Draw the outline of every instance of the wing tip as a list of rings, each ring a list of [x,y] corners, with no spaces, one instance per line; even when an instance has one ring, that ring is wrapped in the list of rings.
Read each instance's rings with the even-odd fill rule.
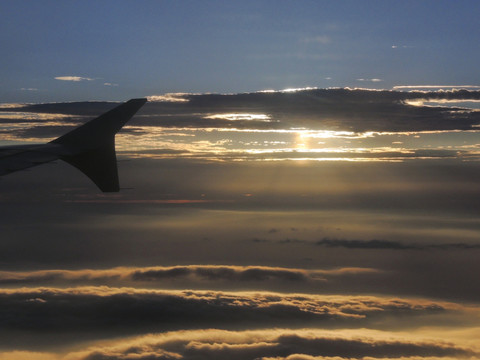
[[[142,104],[142,105],[146,103],[149,100],[146,98],[133,98],[126,102],[129,103],[135,103]]]

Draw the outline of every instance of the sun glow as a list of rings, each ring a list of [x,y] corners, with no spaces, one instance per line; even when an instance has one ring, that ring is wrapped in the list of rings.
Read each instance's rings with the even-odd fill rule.
[[[296,133],[295,138],[295,143],[294,147],[295,149],[300,151],[304,151],[308,149],[308,139],[306,135],[301,131],[300,131]]]

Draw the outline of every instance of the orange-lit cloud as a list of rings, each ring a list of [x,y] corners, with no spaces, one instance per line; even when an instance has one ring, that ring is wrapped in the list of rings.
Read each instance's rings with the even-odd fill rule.
[[[250,359],[273,360],[343,360],[352,359],[371,360],[375,359],[448,360],[466,358],[478,358],[478,347],[467,345],[460,340],[455,342],[429,338],[426,333],[412,334],[365,330],[345,330],[299,329],[295,330],[279,328],[258,330],[234,331],[211,329],[184,331],[177,331],[104,342],[71,351],[64,355],[58,355],[51,353],[37,354],[38,359],[89,360],[103,359],[116,360],[191,360],[226,359],[241,360]],[[22,355],[29,355],[27,351]],[[19,357],[11,357],[15,360]]]
[[[261,266],[206,265],[190,265],[188,266],[156,267],[130,268],[123,267],[101,270],[46,270],[23,272],[10,272],[0,271],[0,284],[14,286],[32,284],[64,284],[69,283],[96,284],[100,281],[104,284],[120,284],[131,285],[135,283],[171,281],[184,278],[196,281],[233,281],[237,282],[268,281],[276,280],[296,282],[319,281],[325,281],[329,278],[335,278],[344,276],[380,274],[382,271],[370,268],[360,268],[350,267],[321,270],[312,270]]]

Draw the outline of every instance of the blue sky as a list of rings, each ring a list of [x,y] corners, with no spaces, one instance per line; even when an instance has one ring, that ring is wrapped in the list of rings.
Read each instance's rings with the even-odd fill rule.
[[[345,86],[389,89],[398,85],[479,85],[480,79],[477,69],[480,49],[478,21],[479,1],[294,1],[84,1],[7,1],[0,2],[0,45],[2,49],[1,66],[0,98],[2,102],[27,101],[31,102],[77,100],[119,100],[168,92],[216,92],[225,93],[312,86],[318,87]],[[55,80],[66,76],[82,77],[82,81]]]

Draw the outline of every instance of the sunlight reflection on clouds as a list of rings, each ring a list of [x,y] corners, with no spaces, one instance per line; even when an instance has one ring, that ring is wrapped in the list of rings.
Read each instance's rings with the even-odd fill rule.
[[[433,91],[414,91],[410,92],[340,88],[332,89],[304,88],[278,91],[231,94],[204,94],[170,93],[149,97],[150,101],[135,118],[117,137],[117,150],[126,156],[137,157],[171,157],[173,153],[180,157],[194,158],[216,161],[243,161],[248,160],[277,161],[281,160],[354,161],[402,161],[415,159],[450,158],[478,160],[478,112],[463,108],[444,106],[450,104],[479,103],[480,91],[460,89]],[[62,125],[66,130],[76,123],[69,118],[82,119],[88,114],[87,105],[103,109],[111,103],[78,103],[27,105],[16,107],[6,104],[0,114],[3,130],[9,141],[23,140],[32,142],[51,139],[59,135]],[[429,106],[432,102],[441,106]]]

